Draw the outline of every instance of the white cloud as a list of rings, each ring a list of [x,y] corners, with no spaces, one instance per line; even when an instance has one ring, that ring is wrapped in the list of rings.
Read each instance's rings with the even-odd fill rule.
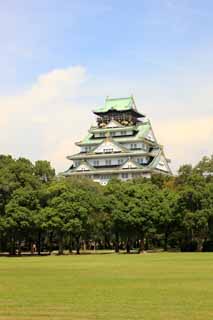
[[[12,112],[17,113],[23,115],[24,112],[35,111],[43,111],[44,108],[48,109],[51,105],[53,106],[57,103],[66,101],[67,98],[71,98],[76,96],[81,85],[85,81],[86,73],[84,68],[80,66],[76,66],[65,69],[60,69],[54,70],[46,74],[40,76],[34,84],[28,89],[15,96],[4,97],[0,98],[0,112],[1,118],[8,120]]]
[[[57,99],[65,99],[68,97],[75,96],[79,87],[85,79],[86,74],[84,68],[80,66],[75,67],[71,67],[66,69],[60,69],[54,70],[46,74],[40,76],[37,81],[30,90],[25,93],[25,99],[31,102],[34,97],[36,104],[40,102],[43,103],[53,101]]]
[[[1,134],[0,139],[1,153],[12,154],[16,156],[24,156],[29,157],[34,160],[38,158],[49,159],[60,171],[70,164],[65,159],[65,155],[72,152],[75,139],[78,137],[79,125],[84,121],[89,121],[89,115],[86,119],[86,106],[82,103],[76,102],[81,94],[81,87],[86,79],[86,72],[83,67],[78,66],[65,69],[54,70],[46,74],[40,76],[36,82],[28,89],[15,96],[4,97],[0,98],[0,124]],[[65,150],[62,147],[67,139],[70,141],[69,145],[70,149]],[[61,150],[61,160],[58,154]]]
[[[165,146],[167,152],[172,160],[172,168],[177,169],[181,164],[186,163],[190,163],[194,164],[200,160],[203,156],[208,155],[213,152],[213,117],[205,117],[197,119],[184,119],[176,121],[160,122],[156,127],[159,139]]]

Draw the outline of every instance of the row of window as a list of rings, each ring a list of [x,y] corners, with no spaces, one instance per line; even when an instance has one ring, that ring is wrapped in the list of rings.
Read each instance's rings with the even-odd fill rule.
[[[82,148],[81,151],[82,152],[87,152],[91,151],[92,147],[90,146],[86,146]]]
[[[113,149],[111,148],[104,148],[103,151],[105,153],[113,153]]]
[[[110,136],[114,137],[117,136],[123,136],[132,135],[133,132],[131,131],[125,131],[117,132],[113,131],[115,132],[110,132]],[[100,137],[100,138],[104,138],[106,135],[106,133],[104,132],[99,132],[101,133],[97,134],[94,135],[96,139],[97,138]]]
[[[105,159],[104,162],[100,162],[99,160],[93,160],[92,165],[96,167],[99,166],[103,165],[108,166],[110,166],[114,164],[115,165],[121,165],[127,160],[123,158],[124,159],[120,158],[122,159],[118,159],[116,160],[118,161],[114,162],[113,163],[111,159]],[[137,158],[136,161],[137,163],[142,164],[147,164],[149,160],[149,158],[147,157],[140,157],[142,158]],[[80,163],[80,161],[76,161],[75,164],[76,168]]]
[[[135,149],[140,149],[147,150],[148,149],[148,145],[144,143],[136,144],[138,143],[131,143],[130,145],[130,149],[134,150]]]
[[[141,158],[137,158],[136,162],[137,160],[137,163],[142,164],[146,164],[148,161],[148,157],[143,157]]]
[[[112,164],[112,160],[110,159],[106,159],[104,163],[104,165],[109,166],[113,165]],[[93,163],[94,166],[98,166],[101,165],[99,160],[94,160]],[[124,163],[124,159],[118,159],[117,162],[118,165],[120,165]],[[115,163],[114,163],[115,165],[117,164]]]
[[[99,179],[103,180],[107,180],[111,179],[111,176],[109,175],[101,175],[100,174]]]
[[[96,177],[99,179],[102,180],[110,180],[111,178],[111,176],[109,175],[101,175]],[[129,177],[128,173],[122,173],[121,175],[122,179],[128,179]]]
[[[97,175],[96,178],[102,180],[110,180],[112,177],[109,175]],[[131,175],[130,174],[126,173],[122,173],[121,176],[122,179],[126,179],[130,178]],[[132,177],[134,178],[138,178],[144,175],[141,173],[134,173],[133,175],[132,173]]]
[[[83,148],[82,147],[81,152],[85,152],[86,153],[91,151],[92,149],[92,147],[91,146],[87,146]],[[104,151],[102,152],[107,153],[113,153],[113,149],[111,148],[106,148],[102,150]]]

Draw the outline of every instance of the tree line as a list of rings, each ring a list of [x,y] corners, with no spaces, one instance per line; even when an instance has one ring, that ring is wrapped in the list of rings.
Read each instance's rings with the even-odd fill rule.
[[[141,253],[145,250],[156,249],[190,251],[213,251],[213,156],[203,158],[196,166],[186,165],[181,166],[176,176],[153,175],[151,179],[139,178],[124,182],[117,180],[111,180],[107,186],[102,186],[86,178],[67,178],[56,176],[55,171],[48,161],[37,161],[33,164],[30,160],[24,158],[14,159],[10,156],[0,155],[0,252],[7,253],[11,255],[20,254],[25,251],[31,251],[34,245],[38,254],[45,252],[50,253],[54,250],[58,250],[58,254],[63,254],[65,250],[79,254],[82,249],[110,249],[118,252],[125,249],[128,254],[132,251]]]

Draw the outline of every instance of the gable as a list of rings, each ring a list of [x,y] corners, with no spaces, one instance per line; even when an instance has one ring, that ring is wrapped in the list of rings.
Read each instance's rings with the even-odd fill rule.
[[[81,163],[76,169],[76,171],[90,171],[91,169],[91,167],[85,162],[83,163]]]
[[[113,119],[106,125],[105,129],[106,128],[116,128],[123,127],[120,123]]]
[[[139,167],[134,161],[129,159],[126,163],[123,164],[121,168],[124,169],[132,169],[139,168]]]
[[[150,129],[147,134],[146,137],[146,139],[152,142],[156,142],[156,139],[153,131],[150,127]]]
[[[170,169],[168,165],[167,161],[163,155],[162,154],[159,158],[158,162],[155,168],[162,171],[166,172],[170,172]]]
[[[93,152],[96,153],[118,153],[123,151],[123,148],[118,145],[112,141],[111,140],[107,140],[105,141],[98,146]]]

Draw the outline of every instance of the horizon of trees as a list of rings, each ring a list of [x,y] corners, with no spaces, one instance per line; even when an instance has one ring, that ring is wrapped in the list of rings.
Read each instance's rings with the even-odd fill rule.
[[[184,165],[179,168],[177,176],[167,176],[154,174],[151,179],[141,178],[124,182],[117,180],[111,180],[107,186],[102,186],[85,177],[79,178],[75,177],[67,178],[56,176],[55,171],[48,161],[36,161],[34,165],[30,160],[24,158],[14,159],[10,156],[0,154],[0,252],[15,255],[25,251],[31,251],[36,244],[38,254],[58,250],[58,254],[63,254],[65,250],[79,254],[81,249],[109,249],[117,251],[124,250],[129,253],[133,250],[139,253],[149,249],[156,249],[190,251],[213,251],[213,156],[203,158],[196,166]]]

